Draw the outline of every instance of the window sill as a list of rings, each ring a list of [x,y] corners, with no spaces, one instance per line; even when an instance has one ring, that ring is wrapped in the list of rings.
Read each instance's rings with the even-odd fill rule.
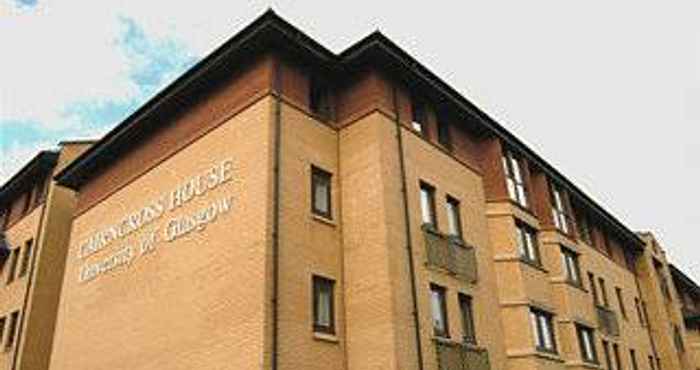
[[[522,257],[518,257],[518,261],[526,265],[531,267],[544,273],[548,273],[550,272],[546,269],[539,263],[526,259]]]
[[[331,343],[339,343],[339,338],[334,334],[325,333],[317,332],[313,332],[313,339],[316,340]]]
[[[319,222],[333,227],[337,226],[336,222],[332,219],[328,218],[327,217],[312,213],[312,219]]]
[[[577,283],[572,281],[568,279],[566,279],[565,278],[564,283],[585,293],[589,293],[588,292],[581,283]]]

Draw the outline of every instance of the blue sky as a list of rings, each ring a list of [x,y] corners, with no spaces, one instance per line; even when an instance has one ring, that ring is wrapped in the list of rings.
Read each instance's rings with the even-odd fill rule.
[[[691,0],[641,2],[632,0],[569,2],[558,0],[533,0],[526,2],[487,0],[444,3],[383,1],[324,2],[312,1],[268,1],[126,2],[119,0],[83,1],[51,0],[0,0],[0,149],[0,183],[4,181],[39,150],[54,147],[59,140],[99,137],[186,69],[270,7],[336,53],[378,28],[531,146],[632,229],[654,231],[668,249],[672,259],[700,281],[700,248],[695,231],[700,229],[700,215],[694,210],[700,202],[700,28],[700,2]]]

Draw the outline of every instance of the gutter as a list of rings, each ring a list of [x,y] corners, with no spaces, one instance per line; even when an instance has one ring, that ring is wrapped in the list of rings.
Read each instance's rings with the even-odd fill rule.
[[[412,314],[414,323],[417,359],[418,363],[418,370],[424,370],[423,360],[422,345],[420,330],[420,318],[417,299],[417,289],[415,269],[414,264],[411,231],[410,215],[408,206],[407,183],[403,144],[400,117],[398,106],[396,85],[392,85],[392,102],[395,113],[395,124],[400,171],[401,183],[401,187],[405,227],[406,246],[411,287],[412,309]]]
[[[272,93],[274,97],[274,148],[273,171],[273,209],[272,232],[272,257],[273,261],[272,294],[272,329],[271,370],[278,370],[279,330],[279,311],[278,307],[279,291],[279,249],[280,199],[281,177],[280,171],[281,157],[281,93],[280,89],[281,85],[281,71],[279,59],[275,57],[273,71],[274,72]]]

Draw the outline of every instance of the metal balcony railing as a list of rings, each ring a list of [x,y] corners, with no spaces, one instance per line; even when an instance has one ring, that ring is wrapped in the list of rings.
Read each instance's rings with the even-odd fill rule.
[[[488,352],[486,349],[476,348],[472,346],[458,343],[435,341],[439,370],[491,370]]]
[[[469,282],[473,283],[477,281],[477,267],[475,249],[460,240],[450,236],[445,235],[427,226],[423,226],[423,231],[425,239],[425,243],[427,259],[427,264],[436,267],[446,270],[460,279]]]
[[[598,318],[599,329],[604,333],[610,336],[619,336],[620,330],[619,323],[615,312],[606,307],[596,306],[596,310]]]

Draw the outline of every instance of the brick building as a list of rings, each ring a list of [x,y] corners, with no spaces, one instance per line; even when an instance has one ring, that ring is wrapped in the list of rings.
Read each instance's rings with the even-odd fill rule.
[[[50,358],[57,307],[62,284],[65,260],[75,199],[73,191],[56,185],[52,177],[89,146],[91,142],[62,142],[58,151],[44,151],[38,154],[15,175],[0,188],[0,292],[0,365],[0,369],[46,369]]]
[[[667,261],[652,257],[647,236],[633,232],[508,131],[377,31],[339,54],[333,53],[273,13],[268,11],[157,95],[58,173],[56,181],[78,193],[58,310],[50,369],[514,369],[693,369],[653,334],[655,325],[681,311],[656,299],[667,290],[652,268],[658,259],[667,271]],[[648,311],[665,312],[666,316],[649,317]]]
[[[673,338],[675,347],[680,356],[688,356],[686,360],[690,362],[690,368],[696,370],[700,369],[700,287],[692,280],[675,266],[670,264],[670,270],[676,294],[677,300],[680,304],[685,330],[679,329],[680,333],[673,333]],[[685,332],[685,336],[677,335]],[[681,327],[681,325],[676,325],[676,327]]]

